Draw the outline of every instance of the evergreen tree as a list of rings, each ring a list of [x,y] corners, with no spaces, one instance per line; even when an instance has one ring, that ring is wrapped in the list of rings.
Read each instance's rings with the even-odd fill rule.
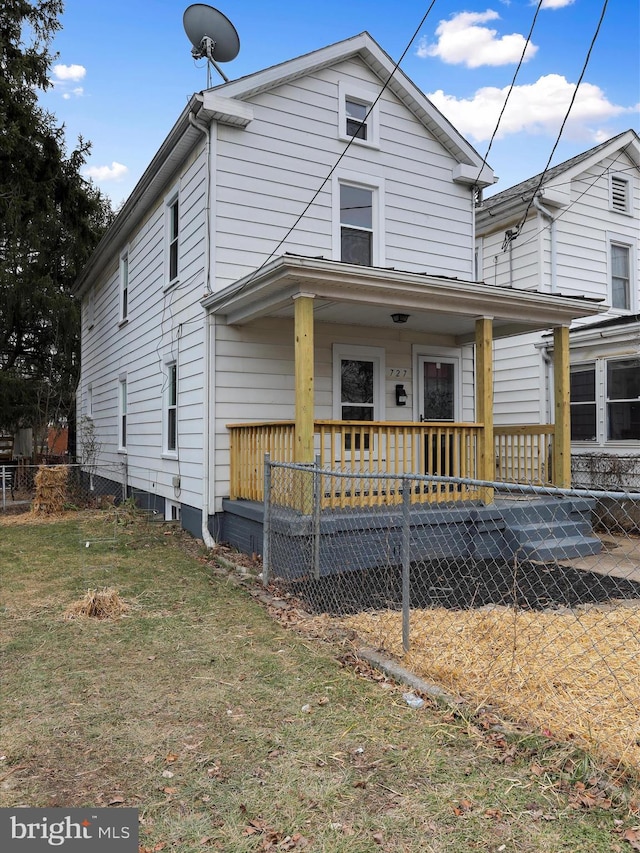
[[[0,10],[0,236],[0,430],[10,430],[31,425],[37,433],[52,423],[60,423],[72,416],[79,366],[79,307],[71,294],[71,286],[113,216],[107,199],[79,174],[91,147],[81,137],[71,154],[67,153],[63,128],[56,125],[55,117],[40,107],[37,93],[50,87],[49,73],[54,57],[50,52],[51,39],[60,28],[59,17],[63,9],[62,0],[3,0]]]

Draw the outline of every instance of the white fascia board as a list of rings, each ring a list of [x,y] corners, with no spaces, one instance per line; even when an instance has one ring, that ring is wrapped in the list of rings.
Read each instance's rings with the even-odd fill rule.
[[[208,89],[199,96],[202,102],[201,115],[209,120],[214,120],[222,124],[246,128],[253,119],[255,113],[251,104],[224,96]]]
[[[466,163],[458,163],[454,168],[452,172],[453,182],[471,186],[486,187],[492,185],[497,181],[492,171],[488,166],[484,165],[480,171],[480,166],[473,166]]]

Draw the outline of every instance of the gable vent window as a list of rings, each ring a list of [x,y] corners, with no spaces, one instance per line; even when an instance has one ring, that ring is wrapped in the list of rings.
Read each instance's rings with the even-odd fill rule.
[[[617,212],[624,213],[629,213],[629,183],[627,179],[617,176],[611,176],[611,209]]]

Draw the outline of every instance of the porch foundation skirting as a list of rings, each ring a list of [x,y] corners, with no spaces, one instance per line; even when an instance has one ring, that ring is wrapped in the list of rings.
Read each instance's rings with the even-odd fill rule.
[[[488,506],[467,504],[456,506],[412,505],[410,521],[410,544],[412,561],[472,559],[476,561],[514,558],[515,554],[532,559],[555,559],[554,553],[538,553],[532,548],[527,549],[527,532],[532,516],[543,519],[547,538],[555,527],[576,538],[571,547],[582,554],[593,553],[599,542],[590,538],[592,509],[595,502],[581,498],[534,498],[524,502],[501,499]],[[386,507],[366,507],[360,509],[324,510],[320,517],[319,576],[385,566],[401,566],[403,510]],[[308,574],[313,563],[314,536],[312,517],[300,514],[296,516],[287,513],[286,517],[271,517],[272,546],[277,543],[278,565],[274,573],[290,579]],[[215,524],[221,540],[247,553],[261,553],[264,505],[258,502],[223,500],[223,513],[216,516]]]

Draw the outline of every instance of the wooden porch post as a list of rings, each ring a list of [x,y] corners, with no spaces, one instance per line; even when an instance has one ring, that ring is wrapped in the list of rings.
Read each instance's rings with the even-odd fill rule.
[[[295,368],[295,438],[294,459],[295,463],[313,463],[314,459],[314,339],[313,316],[313,296],[301,294],[294,297]]]
[[[554,328],[554,387],[555,431],[553,468],[553,484],[561,488],[569,488],[571,484],[570,408],[569,330],[569,327],[564,326]]]
[[[492,317],[483,317],[476,320],[475,328],[476,362],[475,370],[476,396],[476,420],[483,424],[483,428],[480,438],[478,475],[480,479],[495,481],[495,459],[493,417],[493,342]],[[480,490],[480,498],[486,505],[493,502],[494,492],[493,488],[485,487]]]
[[[295,415],[294,452],[294,462],[304,464],[314,463],[314,358],[313,295],[299,294],[294,297]],[[294,508],[303,514],[310,515],[313,510],[314,488],[314,477],[311,471],[294,471],[292,480]]]

